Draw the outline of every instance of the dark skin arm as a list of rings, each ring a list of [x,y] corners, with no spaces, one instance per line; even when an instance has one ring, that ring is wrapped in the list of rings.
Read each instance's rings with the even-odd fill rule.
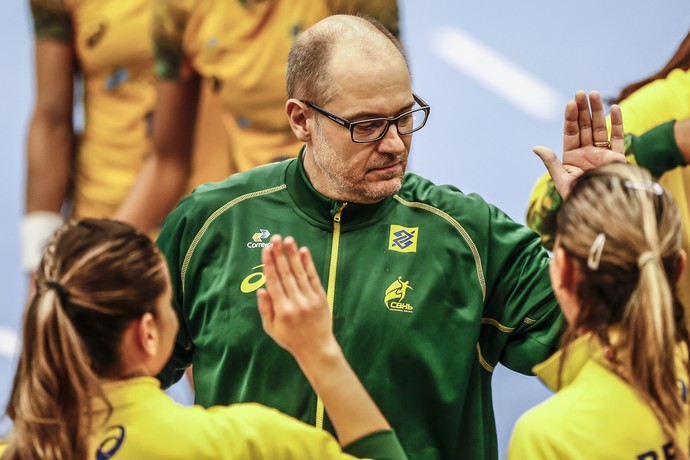
[[[28,135],[27,158],[26,212],[41,211],[60,212],[68,188],[71,163],[71,153],[74,141],[72,120],[73,104],[74,56],[70,43],[61,41],[45,39],[37,39],[35,45],[36,98]]]
[[[182,196],[191,172],[191,162],[196,116],[199,97],[200,81],[198,75],[194,74],[190,77],[178,80],[160,80],[157,84],[157,96],[153,120],[153,151],[151,156],[147,159],[136,183],[115,217],[129,223],[143,230],[148,230],[160,225]]]

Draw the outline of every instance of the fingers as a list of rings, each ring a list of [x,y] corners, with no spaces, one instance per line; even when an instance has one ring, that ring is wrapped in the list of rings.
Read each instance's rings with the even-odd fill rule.
[[[310,252],[307,247],[302,247],[299,251],[300,258],[305,269],[306,274],[307,278],[307,282],[313,291],[325,295],[324,289],[312,259]]]
[[[260,288],[257,292],[257,297],[258,307],[262,323],[263,329],[270,335],[272,332],[275,314],[271,298],[266,289]]]
[[[300,290],[298,286],[288,258],[285,251],[289,250],[286,245],[290,239],[293,253],[293,258],[296,251],[294,247],[294,239],[288,237],[284,241],[280,235],[274,235],[271,239],[271,245],[270,249],[275,263],[276,270],[275,272],[279,279],[285,293],[288,297],[293,299],[300,294]]]
[[[564,124],[564,134],[563,151],[565,152],[576,149],[580,147],[580,131],[578,121],[578,107],[576,102],[571,100],[566,104]]]
[[[580,146],[589,146],[593,145],[592,119],[591,117],[589,103],[586,92],[578,90],[575,95],[575,101],[577,105]]]
[[[591,91],[589,95],[589,101],[591,109],[592,138],[594,143],[601,142],[608,142],[608,133],[606,125],[606,117],[603,104],[600,93],[597,91]]]
[[[610,110],[611,128],[611,150],[624,154],[625,147],[624,146],[624,130],[622,114],[620,107],[617,105],[613,105]]]
[[[298,247],[293,237],[287,236],[284,241],[285,254],[297,291],[302,292],[308,284],[307,277],[303,264],[298,253]]]
[[[262,250],[262,262],[264,266],[263,269],[266,280],[266,289],[268,294],[274,303],[278,302],[278,303],[282,302],[286,295],[285,291],[283,287],[281,278],[277,271],[276,263],[273,251],[273,246],[267,247]],[[273,243],[273,239],[272,237],[271,243]]]

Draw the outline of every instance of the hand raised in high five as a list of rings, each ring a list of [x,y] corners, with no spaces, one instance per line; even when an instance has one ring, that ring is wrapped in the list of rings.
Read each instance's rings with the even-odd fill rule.
[[[288,236],[283,240],[280,235],[274,235],[271,239],[271,246],[264,249],[262,255],[267,288],[258,290],[258,304],[264,330],[282,347],[292,354],[298,360],[308,358],[309,353],[324,347],[338,347],[332,332],[330,314],[325,293],[313,263],[309,250],[305,247],[298,249],[294,238]]]
[[[262,258],[267,287],[257,290],[258,305],[264,329],[278,344],[292,354],[312,386],[321,399],[335,428],[340,443],[344,446],[366,435],[382,430],[388,430],[390,426],[349,365],[333,334],[331,317],[325,293],[307,248],[297,248],[294,238],[275,235],[271,238],[271,246],[263,249]],[[406,458],[401,448],[397,456]]]
[[[606,118],[600,94],[596,91],[590,92],[589,99],[584,91],[580,90],[575,93],[575,100],[567,102],[565,111],[563,151],[563,158],[562,163],[553,151],[543,146],[534,146],[534,152],[540,157],[554,181],[555,187],[564,199],[567,196],[574,180],[586,171],[608,163],[617,162],[625,162],[624,147],[624,133],[622,115],[620,109],[617,105],[613,105],[610,110],[611,122],[611,131],[610,142],[606,124]]]

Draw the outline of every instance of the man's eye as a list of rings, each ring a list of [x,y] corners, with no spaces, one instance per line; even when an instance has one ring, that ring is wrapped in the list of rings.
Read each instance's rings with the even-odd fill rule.
[[[385,121],[381,120],[375,120],[373,121],[369,121],[355,125],[355,130],[360,133],[365,133],[375,131],[379,129],[384,125]]]

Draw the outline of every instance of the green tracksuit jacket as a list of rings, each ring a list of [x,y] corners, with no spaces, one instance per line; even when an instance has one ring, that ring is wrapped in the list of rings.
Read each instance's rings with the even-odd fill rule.
[[[186,366],[193,364],[197,402],[203,406],[252,401],[269,405],[305,421],[333,431],[320,403],[293,358],[262,331],[255,292],[264,282],[260,254],[272,234],[290,235],[311,250],[332,308],[334,333],[351,365],[390,422],[411,459],[496,459],[497,445],[490,383],[494,366],[499,362],[524,374],[556,350],[563,319],[551,290],[548,274],[548,257],[536,233],[518,224],[476,195],[466,195],[452,186],[439,186],[408,172],[399,193],[373,205],[334,202],[318,193],[309,183],[300,158],[264,166],[197,189],[167,218],[157,242],[169,261],[174,291],[174,304],[180,316],[180,330],[173,356],[159,378],[168,386],[181,377]]]

